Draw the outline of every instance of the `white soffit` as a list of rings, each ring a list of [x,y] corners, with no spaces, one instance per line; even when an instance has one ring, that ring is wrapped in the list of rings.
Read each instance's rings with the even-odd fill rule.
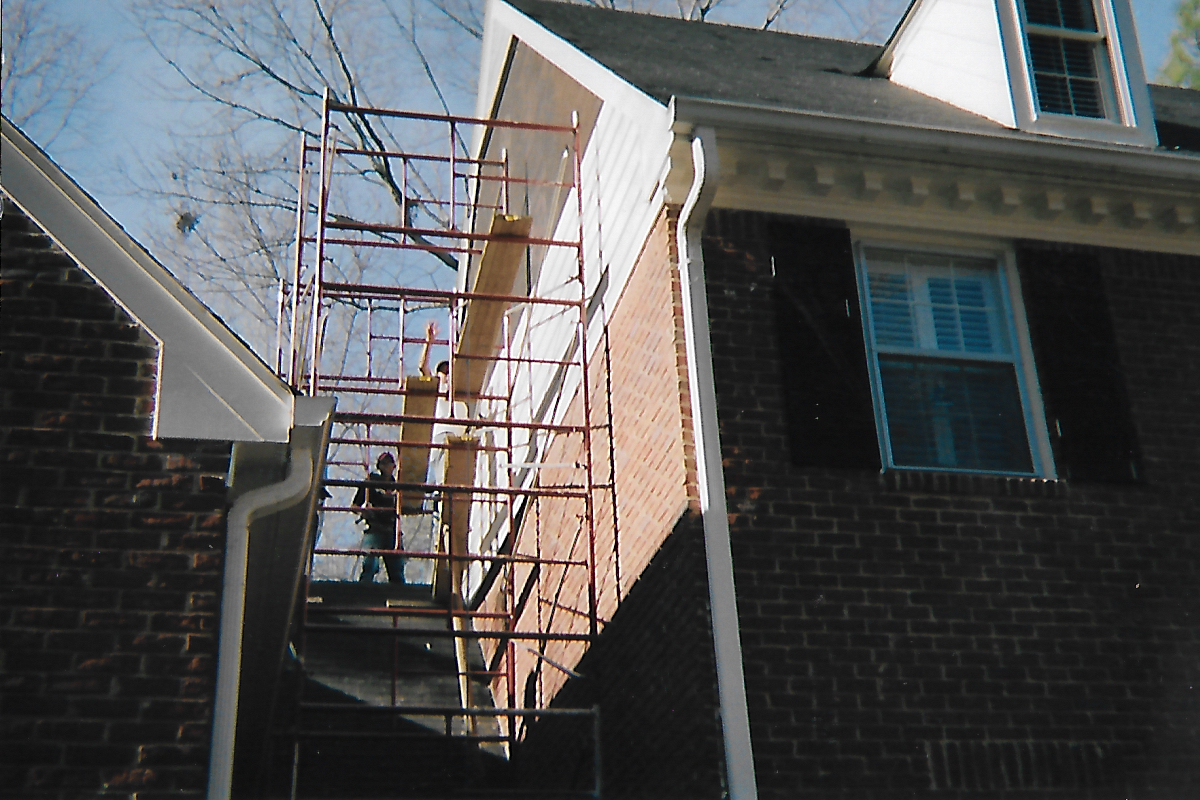
[[[1012,128],[1017,127],[998,14],[994,0],[917,0],[886,50],[880,66],[894,82]]]
[[[292,420],[294,398],[290,389],[242,342],[131,237],[6,117],[3,121],[2,188],[42,229],[160,343],[154,433],[156,437],[216,440],[287,442]]]

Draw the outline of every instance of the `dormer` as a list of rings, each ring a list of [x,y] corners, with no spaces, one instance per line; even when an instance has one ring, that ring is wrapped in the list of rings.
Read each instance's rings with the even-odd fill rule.
[[[914,0],[884,49],[874,71],[894,82],[1021,131],[1099,142],[1153,147],[1158,143],[1129,0]]]

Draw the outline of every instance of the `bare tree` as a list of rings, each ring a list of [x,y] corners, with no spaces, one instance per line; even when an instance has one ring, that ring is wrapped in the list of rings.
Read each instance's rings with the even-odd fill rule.
[[[467,109],[474,84],[474,57],[482,26],[478,3],[454,0],[309,0],[305,3],[186,0],[137,2],[133,9],[150,42],[170,69],[164,89],[190,97],[170,131],[164,151],[144,157],[137,181],[142,190],[158,198],[165,213],[150,234],[152,247],[165,254],[187,283],[263,353],[274,321],[274,290],[286,270],[295,227],[299,141],[303,131],[316,132],[327,87],[335,101],[356,105],[438,108],[461,113]],[[370,162],[370,177],[392,197],[392,214],[438,214],[411,188],[406,199],[387,159]],[[370,118],[358,117],[342,133],[351,144],[366,149],[397,148],[394,132]],[[456,263],[448,254],[435,252],[422,260],[408,259],[406,279],[446,284]]]
[[[768,29],[834,37],[853,41],[882,42],[888,37],[908,5],[908,0],[770,0],[762,27]]]
[[[62,142],[72,122],[93,112],[93,90],[108,75],[103,66],[107,50],[95,47],[90,39],[84,35],[81,25],[65,21],[48,9],[44,0],[7,0],[2,5],[2,66],[0,70],[0,105],[4,114],[44,148],[79,146],[80,141]]]
[[[676,0],[680,17],[686,19],[705,21],[710,13],[718,6],[722,3],[722,0]]]
[[[768,8],[762,29],[767,30],[773,26],[787,9],[793,0],[774,0]]]
[[[150,225],[149,242],[196,292],[264,354],[273,331],[275,287],[286,272],[294,231],[299,136],[317,131],[325,89],[338,101],[356,105],[439,109],[462,115],[472,109],[484,0],[264,0],[133,0],[134,16],[168,68],[163,90],[185,98],[159,152],[144,155],[137,181],[142,192],[157,199],[163,212],[157,226]],[[734,0],[576,0],[596,5],[701,19],[740,14],[743,22],[765,19],[765,26],[806,30],[830,16],[830,4],[814,0]],[[380,211],[400,222],[415,224],[413,215],[435,221],[439,213],[419,184],[401,187],[387,159],[371,161],[366,173],[391,204]],[[900,0],[833,0],[839,20],[832,34],[856,38],[873,36],[889,9],[894,22]],[[453,280],[454,258],[435,251],[415,255],[392,267],[391,279],[445,286]],[[343,135],[358,148],[371,149],[408,145],[382,122],[353,117]],[[339,266],[348,281],[378,267],[364,261]]]

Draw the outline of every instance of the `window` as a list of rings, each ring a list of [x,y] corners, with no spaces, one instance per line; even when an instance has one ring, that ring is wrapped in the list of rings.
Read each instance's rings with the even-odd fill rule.
[[[1152,147],[1158,144],[1152,107],[1139,52],[1138,41],[1129,0],[1000,0],[996,5],[1016,127],[1028,132],[1078,139]]]
[[[1040,112],[1101,119],[1117,116],[1116,102],[1112,91],[1112,71],[1106,42],[1097,21],[1091,0],[1022,0],[1028,63],[1032,76],[1034,101]]]
[[[1081,483],[1136,484],[1144,481],[1138,439],[1103,272],[1105,263],[1140,263],[1141,253],[1031,241],[980,243],[979,238],[857,225],[853,233],[841,222],[719,209],[711,211],[705,229],[704,258],[714,268],[745,251],[771,266],[774,341],[788,461],[799,468],[934,470],[1064,479]],[[756,353],[747,363],[761,364]]]
[[[929,469],[1015,474],[1045,474],[1032,431],[1028,386],[1033,383],[1032,371],[1027,371],[1027,350],[1018,338],[1008,287],[1009,271],[997,256],[943,253],[865,244],[860,246],[860,283],[865,300],[866,340],[884,463],[892,468]]]

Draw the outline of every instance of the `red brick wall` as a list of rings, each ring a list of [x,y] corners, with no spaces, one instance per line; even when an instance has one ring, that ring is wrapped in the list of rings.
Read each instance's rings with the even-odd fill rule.
[[[612,493],[605,488],[596,492],[596,582],[602,636],[586,656],[583,644],[552,642],[545,648],[548,658],[578,668],[588,677],[568,682],[565,674],[517,648],[518,701],[574,707],[600,704],[606,785],[624,787],[620,796],[691,797],[716,796],[720,761],[706,577],[698,518],[697,496],[684,345],[681,299],[674,234],[677,209],[664,208],[644,246],[620,299],[610,308],[607,347],[612,376],[606,375],[605,343],[599,343],[589,367],[592,424],[602,424],[609,412],[608,392],[611,387],[617,529],[614,535]],[[544,567],[518,628],[527,631],[554,614],[553,629],[587,633],[587,574],[580,568]],[[589,768],[591,732],[563,723],[537,726],[521,755],[523,774],[544,784]],[[525,515],[521,551],[532,552],[535,532],[541,530],[541,555],[551,559],[584,559],[588,553],[581,500],[542,499]],[[582,437],[559,436],[544,457],[548,463],[570,463],[582,459]],[[597,429],[592,443],[596,482],[608,484],[609,442],[603,429]],[[565,418],[575,425],[583,419],[581,395],[574,397]],[[693,731],[689,740],[671,736],[680,723]],[[517,569],[518,595],[530,573]]]
[[[608,355],[612,376],[606,375],[605,344],[600,342],[589,365],[590,407],[594,426],[604,423],[609,411],[607,394],[611,385],[616,507],[619,525],[614,535],[612,492],[604,488],[595,493],[596,594],[599,618],[609,620],[695,496],[694,453],[690,443],[690,415],[674,237],[675,210],[664,210],[648,238],[619,301],[609,310]],[[520,534],[520,552],[533,552],[540,529],[541,555],[547,559],[584,560],[588,553],[583,500],[544,498],[532,505]],[[587,633],[589,606],[587,576],[583,568],[545,567],[517,628],[531,629],[554,614],[554,630]],[[583,461],[583,437],[563,434],[554,440],[545,457],[546,463],[573,463]],[[608,485],[609,443],[602,428],[591,434],[595,481]],[[547,655],[560,663],[573,664],[584,654],[582,644],[555,642],[548,646]],[[555,695],[566,676],[556,670],[542,672],[538,690],[544,702]],[[538,662],[531,654],[518,652],[517,686],[522,686]],[[574,396],[564,421],[578,426],[584,417],[581,394]],[[517,587],[526,584],[530,571],[518,570]],[[501,601],[495,592],[487,607],[494,608]],[[543,469],[548,484],[560,477]]]
[[[771,294],[771,270],[760,243],[707,237],[705,251],[714,361],[749,707],[760,797],[951,798],[1179,798],[1200,796],[1200,313],[1200,259],[1094,250],[1100,258],[1145,468],[1145,485],[1120,487],[931,473],[895,473],[794,467],[788,457]]]
[[[3,572],[0,718],[4,719],[0,795],[73,798],[106,792],[105,797],[199,796],[205,788],[224,530],[225,478],[230,444],[149,440],[157,346],[97,285],[6,201],[2,225],[3,313],[3,425],[0,429],[3,475],[0,517],[0,568]]]

